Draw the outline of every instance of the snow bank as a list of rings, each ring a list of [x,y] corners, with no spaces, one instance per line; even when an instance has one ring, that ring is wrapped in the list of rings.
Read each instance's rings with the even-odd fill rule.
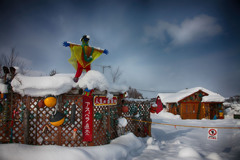
[[[233,119],[234,118],[234,114],[235,114],[239,115],[240,113],[240,104],[235,103],[237,104],[232,103],[231,105],[230,103],[230,107],[224,110],[224,118],[227,119]]]
[[[179,152],[178,156],[182,158],[200,159],[200,157],[199,153],[194,150],[193,148],[187,147],[182,149],[179,151]]]
[[[90,147],[67,147],[52,145],[46,145],[38,146],[19,144],[0,144],[0,159],[3,160],[33,160],[31,159],[38,160],[69,160],[67,159],[73,160],[77,160],[81,159],[88,160],[116,160],[125,159],[130,156],[136,154],[143,144],[141,140],[137,138],[134,134],[130,133],[127,134],[113,140],[110,144],[106,145]]]
[[[81,147],[81,149],[82,149],[90,154],[93,160],[117,160],[126,159],[132,156],[139,152],[143,145],[142,141],[136,137],[133,133],[129,133],[127,134],[122,136],[111,141],[112,142],[108,145],[99,146],[93,147]]]
[[[222,160],[222,159],[218,154],[213,152],[214,153],[210,153],[206,158],[209,160]]]
[[[0,144],[0,159],[3,160],[52,160],[69,160],[67,159],[76,160],[82,159],[87,160],[91,160],[92,158],[90,154],[89,154],[85,151],[79,148],[61,147],[63,146],[50,145],[38,146],[19,144]]]
[[[235,111],[230,108],[228,108],[224,110],[225,114],[224,112],[224,119],[233,119],[233,114],[234,116]]]
[[[151,113],[150,115],[152,120],[153,119],[181,119],[180,115],[175,115],[169,112],[167,112],[165,108],[159,113],[157,114],[153,114]]]
[[[126,151],[127,149],[128,155],[129,156],[136,156],[136,154],[140,154],[139,153],[144,146],[143,141],[142,143],[141,138],[137,138],[133,133],[129,133],[127,134],[122,136],[111,141],[110,145],[116,144],[114,145],[121,145]],[[122,158],[124,158],[123,156],[125,155],[122,155]]]

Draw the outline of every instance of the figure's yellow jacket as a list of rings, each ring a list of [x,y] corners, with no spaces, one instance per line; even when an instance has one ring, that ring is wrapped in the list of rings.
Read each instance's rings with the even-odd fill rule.
[[[81,45],[71,44],[69,45],[71,46],[69,46],[71,50],[71,56],[68,60],[70,64],[72,64],[75,69],[77,70],[77,62],[79,62],[83,68],[85,68],[89,65],[102,54],[104,50],[98,49],[88,46],[84,46],[85,54],[86,54],[88,58],[89,57],[93,49],[92,58],[93,59],[89,62],[86,62],[84,59],[83,47]]]

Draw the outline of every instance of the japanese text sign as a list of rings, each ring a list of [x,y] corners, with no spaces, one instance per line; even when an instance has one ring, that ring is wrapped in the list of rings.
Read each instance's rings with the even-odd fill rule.
[[[92,141],[93,125],[93,109],[92,96],[83,96],[83,121],[82,119],[83,125],[83,129],[82,127],[83,135],[83,141],[91,142]]]
[[[117,105],[117,96],[113,96],[113,98],[109,99],[108,97],[104,96],[95,96],[94,99],[94,106],[102,106],[113,105]]]

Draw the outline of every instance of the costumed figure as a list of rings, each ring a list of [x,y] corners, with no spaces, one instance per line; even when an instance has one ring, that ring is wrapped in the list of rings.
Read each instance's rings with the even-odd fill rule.
[[[88,45],[90,38],[88,35],[84,35],[81,39],[82,45],[72,43],[68,42],[64,42],[63,45],[63,46],[68,47],[70,47],[71,51],[71,56],[69,60],[70,65],[71,63],[76,70],[76,73],[74,78],[74,82],[78,82],[78,80],[82,73],[83,69],[85,69],[87,73],[90,69],[91,71],[91,63],[96,59],[103,53],[107,55],[108,54],[108,50],[105,49],[105,50],[95,48]]]

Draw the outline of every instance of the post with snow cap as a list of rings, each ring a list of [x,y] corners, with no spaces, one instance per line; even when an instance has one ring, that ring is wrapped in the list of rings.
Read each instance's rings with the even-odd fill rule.
[[[90,47],[88,44],[90,37],[91,36],[85,35],[81,38],[82,45],[76,44],[69,42],[65,41],[63,44],[63,46],[68,47],[70,47],[71,51],[71,56],[69,60],[70,65],[71,63],[76,70],[76,73],[74,78],[74,82],[77,82],[82,73],[83,69],[87,72],[90,70],[91,70],[91,63],[96,59],[103,53],[107,55],[108,54],[108,50],[104,49],[104,50],[98,48]]]
[[[124,135],[125,131],[125,127],[126,127],[128,123],[126,119],[127,118],[121,117],[118,119],[118,131],[117,131],[119,136]]]

